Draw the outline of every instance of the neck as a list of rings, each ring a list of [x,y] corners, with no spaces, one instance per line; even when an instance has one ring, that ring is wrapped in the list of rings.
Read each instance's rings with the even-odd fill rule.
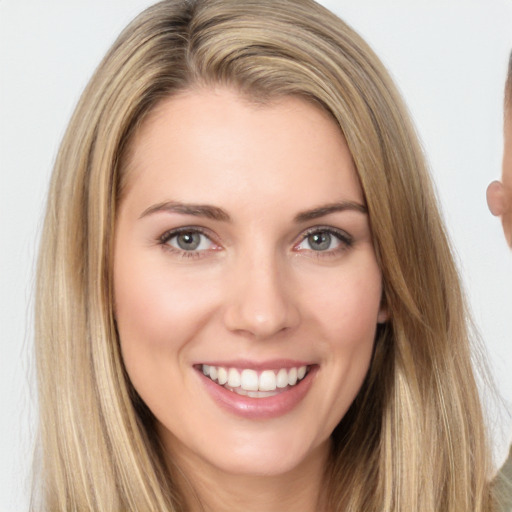
[[[329,457],[330,443],[326,442],[312,453],[296,467],[285,473],[276,475],[253,475],[230,473],[215,467],[194,454],[172,454],[173,466],[180,469],[172,472],[186,504],[188,512],[231,512],[236,509],[246,512],[281,512],[285,510],[299,510],[303,512],[317,512],[324,509],[325,489],[325,473]]]

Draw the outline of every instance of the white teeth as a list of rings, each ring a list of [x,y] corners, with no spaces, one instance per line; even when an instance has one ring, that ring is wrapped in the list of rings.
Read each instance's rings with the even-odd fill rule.
[[[219,367],[218,370],[218,383],[221,385],[225,385],[228,380],[228,373],[226,369],[222,367]]]
[[[203,374],[222,386],[226,385],[227,388],[240,394],[257,398],[275,395],[276,389],[282,389],[296,385],[301,380],[307,375],[307,366],[287,368],[282,368],[277,371],[273,370],[264,370],[258,376],[258,372],[252,369],[244,369],[240,371],[235,368],[218,367],[207,365],[202,365],[202,370]]]
[[[280,369],[277,375],[277,381],[276,383],[278,388],[284,388],[288,386],[288,374],[287,370],[283,368],[284,369]]]
[[[258,379],[258,375],[256,371],[251,369],[244,369],[241,373],[241,387],[248,391],[258,391],[259,384]]]
[[[274,391],[276,388],[276,376],[274,372],[270,370],[264,370],[259,377],[259,391]]]
[[[237,369],[231,368],[230,368],[228,372],[228,381],[227,383],[229,387],[234,388],[240,387],[241,383],[241,379],[240,374]]]
[[[276,395],[277,394],[274,389],[274,391],[248,391],[246,395],[252,398],[263,398]]]
[[[297,369],[292,367],[288,373],[288,384],[291,386],[295,385],[297,381]]]

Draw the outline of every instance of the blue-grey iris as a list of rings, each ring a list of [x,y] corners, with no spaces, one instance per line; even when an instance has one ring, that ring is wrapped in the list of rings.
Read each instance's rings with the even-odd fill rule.
[[[201,234],[199,233],[185,232],[177,235],[177,243],[180,248],[186,251],[194,250],[198,248],[201,242]]]
[[[308,236],[308,242],[311,248],[316,251],[321,251],[329,249],[331,243],[332,235],[326,232],[318,232]]]

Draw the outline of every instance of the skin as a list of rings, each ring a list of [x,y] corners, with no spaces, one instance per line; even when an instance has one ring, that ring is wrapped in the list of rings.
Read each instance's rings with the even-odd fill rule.
[[[512,248],[512,112],[510,112],[510,107],[506,108],[504,127],[504,147],[502,177],[502,181],[495,181],[490,184],[487,190],[487,200],[490,211],[493,215],[501,217],[502,224],[504,232],[508,245]]]
[[[275,511],[289,510],[318,511],[324,472],[330,448],[330,435],[354,399],[369,368],[377,323],[386,321],[387,313],[381,306],[381,273],[376,261],[367,214],[358,207],[317,214],[318,218],[297,219],[298,213],[341,202],[363,205],[363,195],[349,150],[339,129],[324,111],[298,98],[286,98],[264,105],[255,105],[228,89],[192,90],[162,102],[146,121],[135,138],[128,167],[128,188],[121,202],[116,229],[114,261],[115,309],[123,357],[131,382],[157,419],[157,427],[169,461],[177,463],[183,472],[178,481],[192,510],[214,510]],[[317,368],[306,396],[289,412],[267,419],[249,419],[220,408],[205,389],[204,379],[193,365],[209,361],[228,361],[234,358],[257,362],[285,359],[307,361]],[[214,206],[221,209],[231,220],[166,209],[158,206],[170,201]],[[199,248],[188,251],[181,250],[171,230],[198,225],[203,231]],[[318,227],[336,230],[352,240],[349,245],[333,235],[327,250],[312,249],[308,229]]]

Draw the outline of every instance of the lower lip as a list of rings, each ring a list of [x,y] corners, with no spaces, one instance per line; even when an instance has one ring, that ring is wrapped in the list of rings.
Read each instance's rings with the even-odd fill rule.
[[[313,366],[302,380],[294,386],[273,396],[260,398],[255,398],[244,396],[228,390],[212,381],[212,380],[198,371],[198,373],[209,394],[218,405],[229,412],[248,419],[267,419],[279,417],[293,410],[302,400],[308,392],[312,384],[314,375],[319,367]]]

